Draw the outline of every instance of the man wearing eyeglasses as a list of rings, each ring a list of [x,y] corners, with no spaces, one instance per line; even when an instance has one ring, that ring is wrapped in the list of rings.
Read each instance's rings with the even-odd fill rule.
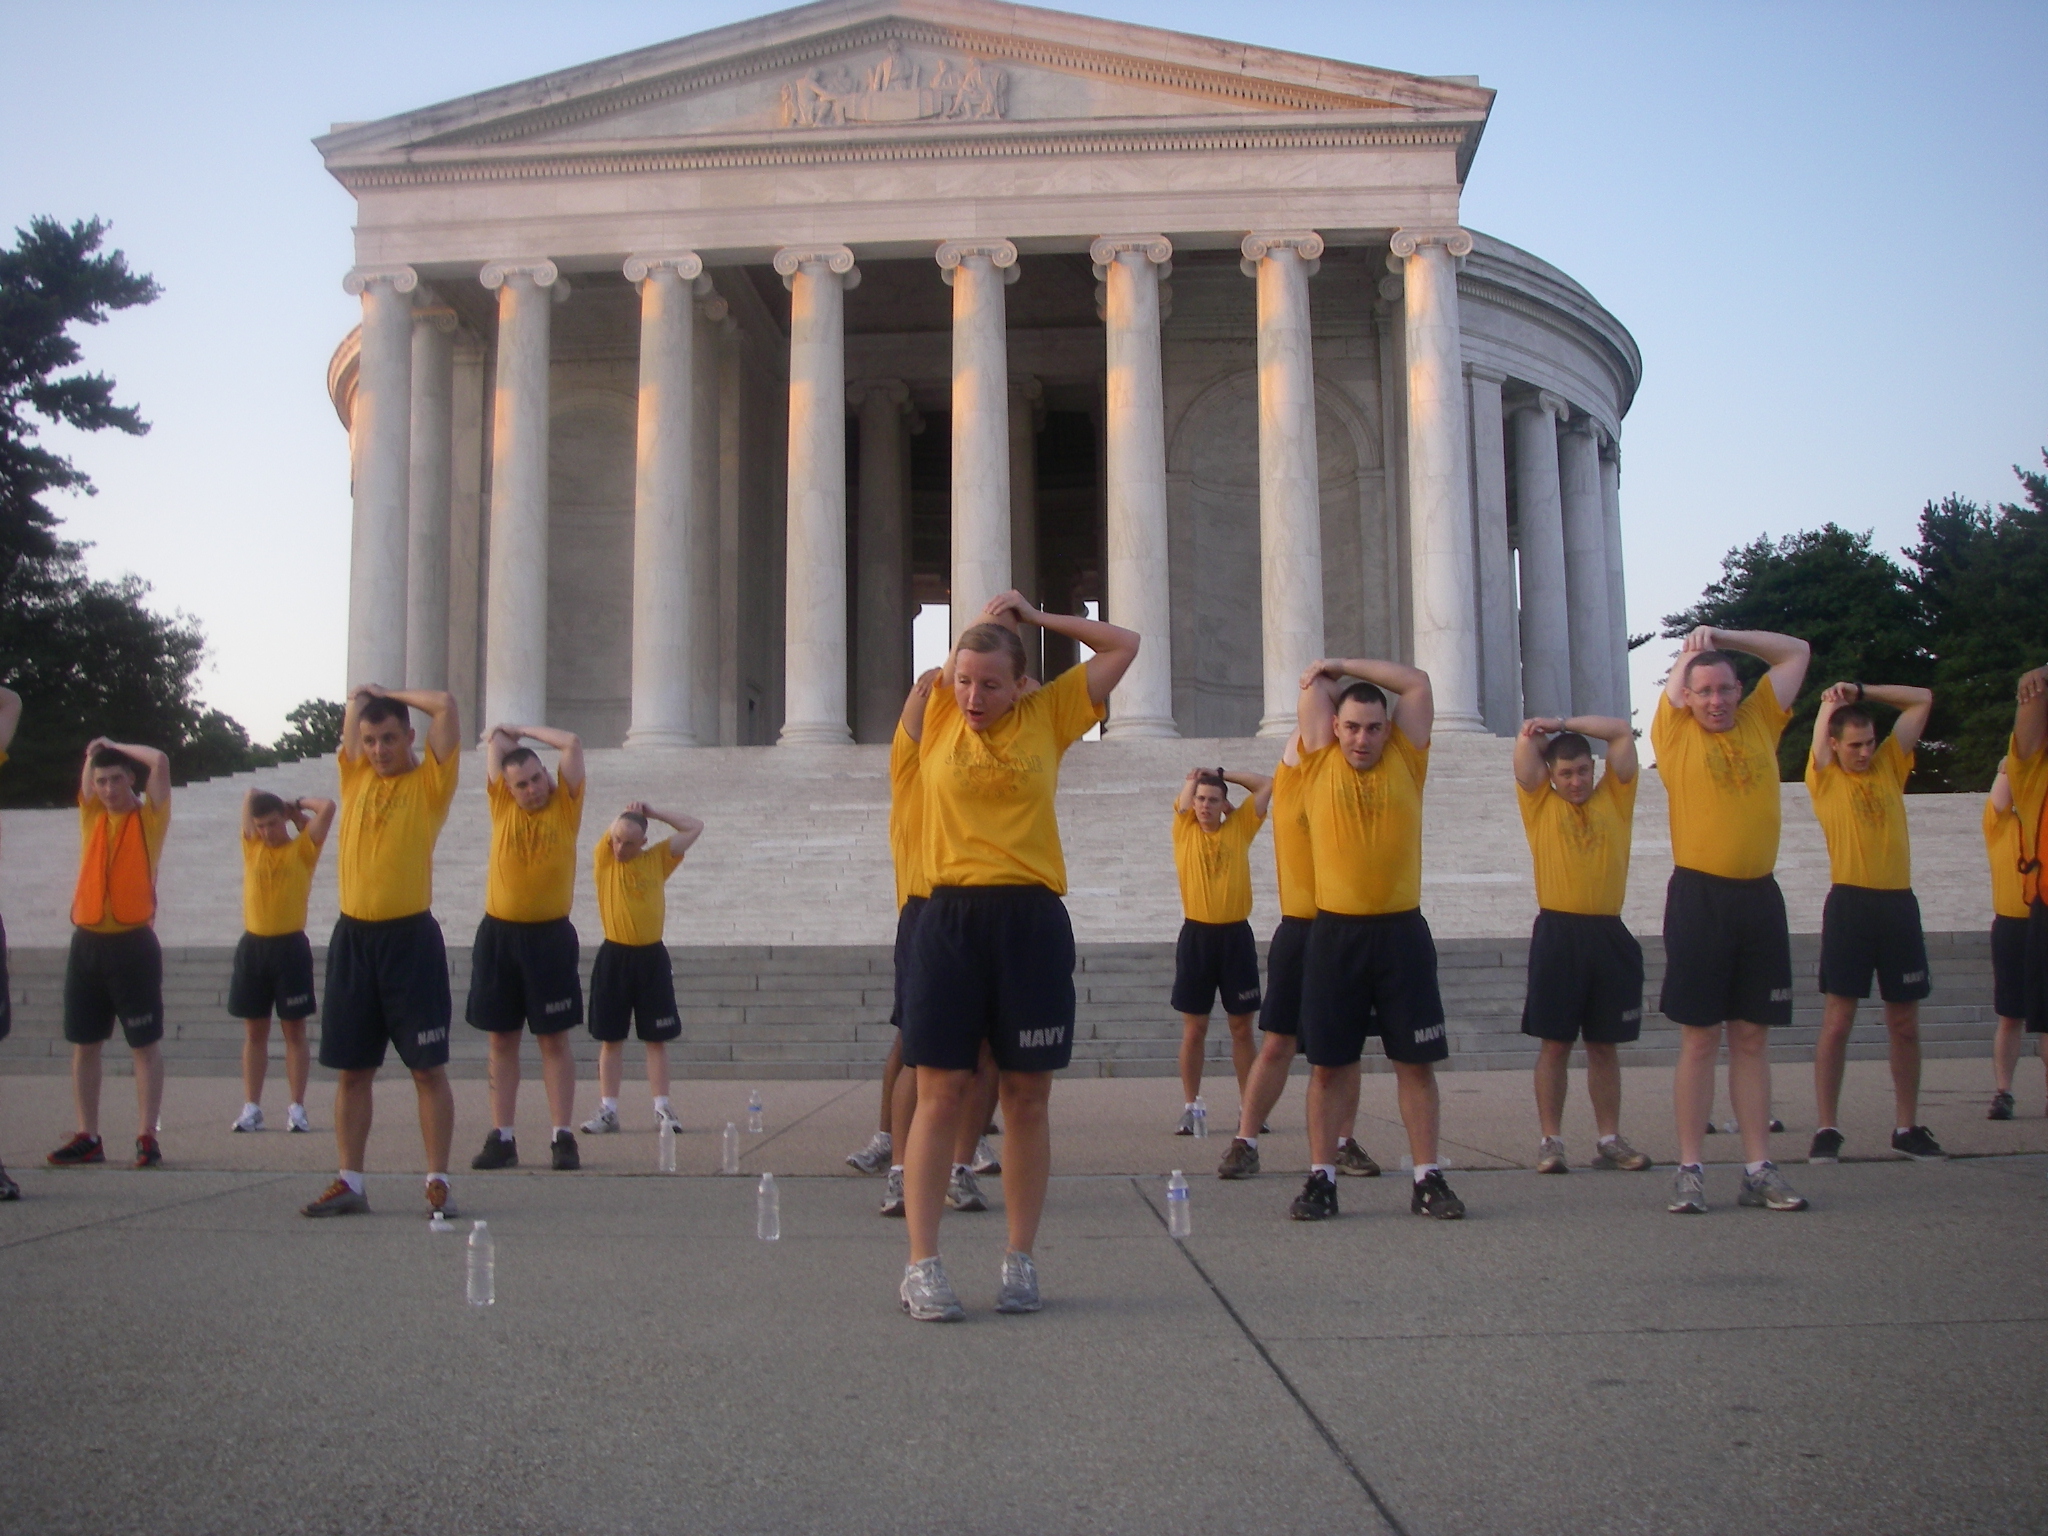
[[[1788,1212],[1806,1208],[1769,1158],[1770,1086],[1768,1031],[1792,1021],[1792,972],[1786,908],[1774,875],[1780,832],[1780,775],[1776,750],[1810,661],[1807,642],[1784,635],[1701,626],[1688,633],[1666,681],[1650,732],[1658,771],[1667,791],[1674,863],[1663,922],[1667,962],[1659,1008],[1683,1029],[1674,1092],[1680,1159],[1669,1210],[1677,1215],[1706,1212],[1701,1146],[1713,1105],[1717,1058],[1725,1036],[1729,1059],[1729,1096],[1735,1111],[1746,1165],[1738,1199],[1742,1205]],[[1759,657],[1770,669],[1745,700],[1732,652]]]

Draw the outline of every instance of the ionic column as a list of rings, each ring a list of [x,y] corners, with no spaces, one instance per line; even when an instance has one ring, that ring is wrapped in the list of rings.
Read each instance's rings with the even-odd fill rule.
[[[847,723],[847,610],[846,577],[844,292],[860,280],[851,250],[843,245],[783,248],[772,263],[792,293],[789,365],[784,715],[780,744],[841,744],[851,741]]]
[[[1007,240],[979,241],[946,241],[935,253],[944,280],[953,290],[953,341],[950,619],[954,638],[976,620],[989,598],[1012,587],[1006,318],[1003,288],[1018,277],[1016,246]]]
[[[1559,437],[1559,466],[1567,588],[1573,709],[1574,713],[1606,712],[1611,702],[1611,634],[1608,618],[1608,574],[1596,427],[1583,416],[1570,423]]]
[[[859,435],[856,608],[859,641],[855,648],[855,739],[868,743],[890,742],[911,682],[911,622],[908,559],[910,534],[904,445],[911,394],[902,380],[857,381],[848,387],[847,398],[857,413]]]
[[[353,500],[347,687],[370,682],[394,687],[406,676],[412,363],[411,295],[419,280],[410,266],[358,267],[344,277],[344,291],[360,297],[363,311],[357,381],[351,418]]]
[[[458,321],[452,308],[436,303],[415,305],[412,313],[409,526],[405,678],[407,687],[442,691],[449,684],[449,623],[453,440],[454,344]]]
[[[721,465],[720,461],[721,373],[721,337],[735,328],[726,300],[716,294],[708,272],[695,279],[695,326],[691,391],[693,432],[693,485],[689,508],[687,537],[691,553],[689,668],[693,732],[699,745],[709,746],[720,742],[720,677],[723,630],[721,619]]]
[[[1414,664],[1432,677],[1437,730],[1484,730],[1479,708],[1479,660],[1475,618],[1477,580],[1455,259],[1472,251],[1471,235],[1456,227],[1441,229],[1402,229],[1391,238],[1388,265],[1403,276],[1408,414],[1407,470]]]
[[[1035,604],[1040,600],[1037,552],[1037,509],[1036,440],[1043,421],[1043,384],[1033,376],[1013,376],[1009,381],[1008,442],[1010,491],[1011,584]]]
[[[1283,739],[1295,729],[1300,676],[1309,664],[1321,657],[1325,646],[1318,462],[1308,284],[1325,244],[1315,232],[1254,232],[1243,239],[1241,267],[1257,281],[1257,326],[1263,682],[1264,707],[1258,735]]]
[[[1469,435],[1473,469],[1474,533],[1477,568],[1482,711],[1486,726],[1496,734],[1511,735],[1519,727],[1521,683],[1512,551],[1507,522],[1507,493],[1501,373],[1476,366],[1467,369]]]
[[[639,289],[641,311],[633,555],[633,597],[629,728],[624,743],[631,748],[695,746],[692,635],[697,552],[691,537],[696,481],[694,281],[702,274],[702,261],[694,252],[631,255],[624,264],[624,276]]]
[[[1160,327],[1162,278],[1170,272],[1172,246],[1161,234],[1098,237],[1089,249],[1101,287],[1106,346],[1105,400],[1105,618],[1142,636],[1140,653],[1112,694],[1105,735],[1113,738],[1178,736],[1173,714],[1169,559]]]
[[[487,721],[535,722],[547,718],[549,369],[552,306],[566,299],[569,288],[550,259],[492,261],[481,270],[480,282],[498,293],[498,333],[494,403],[485,702]]]
[[[1570,641],[1557,425],[1569,409],[1560,397],[1544,392],[1516,400],[1511,423],[1514,436],[1520,573],[1523,708],[1530,717],[1564,717],[1572,713]]]
[[[1631,691],[1621,522],[1619,500],[1619,442],[1603,434],[1600,465],[1607,579],[1610,671],[1610,712],[1621,719],[1631,719]]]

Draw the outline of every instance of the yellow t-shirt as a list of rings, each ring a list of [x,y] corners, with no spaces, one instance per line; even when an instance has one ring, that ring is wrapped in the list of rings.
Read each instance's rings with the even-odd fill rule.
[[[1352,768],[1335,742],[1303,758],[1302,769],[1311,838],[1317,907],[1339,914],[1368,915],[1407,911],[1420,907],[1422,799],[1429,749],[1415,746],[1398,726],[1392,726],[1384,753],[1372,769],[1361,772]]]
[[[546,922],[568,917],[573,901],[575,848],[583,803],[583,788],[558,780],[547,804],[535,813],[522,810],[501,778],[487,785],[492,824],[485,913],[502,921],[525,923]]]
[[[665,922],[665,881],[683,861],[683,856],[671,852],[666,838],[648,846],[632,859],[621,863],[615,856],[609,836],[599,837],[594,852],[594,881],[604,938],[618,945],[641,946],[662,942]]]
[[[889,764],[890,786],[889,840],[893,863],[897,909],[912,897],[928,897],[932,886],[924,864],[923,836],[925,816],[920,770],[921,762],[920,745],[899,723],[892,740]]]
[[[2020,817],[2013,811],[2001,813],[1994,808],[1987,795],[1983,816],[1983,829],[1990,871],[1994,912],[1997,916],[2024,919],[2030,914],[2024,891],[2024,880],[2019,867],[2022,856]]]
[[[306,926],[309,895],[314,868],[321,856],[321,847],[302,831],[284,845],[273,847],[258,837],[242,837],[244,923],[246,932],[263,938],[301,932]]]
[[[81,856],[89,845],[95,824],[103,819],[107,822],[105,846],[110,866],[127,814],[139,814],[152,885],[156,882],[164,842],[170,818],[169,804],[159,806],[144,798],[138,811],[117,816],[110,816],[99,799],[94,798],[80,803]],[[151,924],[129,924],[116,921],[110,916],[97,923],[87,926],[86,931],[111,934],[131,931]]]
[[[2044,803],[2048,803],[2048,745],[2028,759],[2019,757],[2016,743],[2010,740],[2005,764],[2017,819],[2017,834],[2023,856],[2030,854],[2038,862],[2043,851],[2039,834],[2042,823]],[[2022,900],[2029,903],[2041,897],[2041,880],[2038,872],[2022,876]]]
[[[1574,806],[1547,783],[1532,792],[1516,782],[1518,802],[1534,865],[1538,905],[1543,910],[1586,915],[1619,916],[1625,900],[1632,845],[1632,820],[1640,774],[1623,782],[1611,769],[1604,772],[1585,803]]]
[[[1913,766],[1914,756],[1899,749],[1893,737],[1887,735],[1875,751],[1869,772],[1859,775],[1848,772],[1836,759],[1822,770],[1808,753],[1804,780],[1828,845],[1832,883],[1883,890],[1910,889],[1910,846],[1902,791]]]
[[[1279,903],[1282,916],[1312,920],[1317,911],[1314,864],[1301,768],[1282,762],[1275,767],[1269,812],[1274,834],[1273,840]]]
[[[1708,732],[1660,692],[1651,731],[1658,771],[1667,791],[1674,863],[1682,867],[1730,879],[1757,879],[1774,872],[1780,833],[1780,777],[1775,748],[1792,714],[1780,705],[1767,675],[1740,705],[1733,728],[1723,733]]]
[[[452,751],[444,762],[427,749],[414,769],[387,778],[379,775],[362,755],[339,754],[340,802],[337,862],[341,913],[359,921],[387,921],[428,911],[432,904],[432,865],[434,848],[453,799],[459,776],[460,754]]]
[[[933,689],[920,744],[925,820],[923,840],[925,871],[933,887],[1038,884],[1064,896],[1066,873],[1055,808],[1059,765],[1065,750],[1103,716],[1104,710],[1089,698],[1084,664],[1077,664],[1051,683],[1019,699],[1008,714],[983,733],[970,730],[947,686]]]
[[[1264,819],[1255,806],[1253,797],[1248,796],[1232,810],[1214,834],[1202,829],[1193,811],[1176,811],[1173,823],[1173,849],[1184,915],[1190,921],[1208,924],[1231,924],[1249,919],[1253,905],[1248,850]]]

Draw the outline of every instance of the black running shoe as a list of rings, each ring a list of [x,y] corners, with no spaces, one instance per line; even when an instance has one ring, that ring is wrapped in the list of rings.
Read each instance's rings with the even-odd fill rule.
[[[552,1167],[554,1171],[575,1171],[580,1169],[580,1153],[573,1133],[565,1130],[556,1133],[551,1144]]]
[[[2014,1096],[2009,1092],[2001,1091],[1994,1094],[1986,1119],[1994,1121],[2009,1121],[2013,1119],[2015,1106]]]
[[[1300,1221],[1319,1221],[1338,1216],[1338,1201],[1334,1181],[1322,1172],[1312,1172],[1305,1183],[1302,1193],[1291,1203],[1289,1214],[1292,1219]]]
[[[46,1161],[50,1166],[65,1167],[105,1163],[105,1157],[102,1139],[96,1135],[80,1132],[47,1156]]]
[[[144,1169],[159,1166],[163,1160],[163,1155],[157,1138],[151,1134],[136,1137],[136,1149],[132,1166],[137,1169]]]
[[[1893,1150],[1915,1160],[1943,1160],[1947,1155],[1926,1126],[1914,1126],[1904,1131],[1893,1131],[1890,1144]]]
[[[4,1166],[0,1166],[0,1202],[14,1201],[20,1199],[20,1187],[6,1172]]]
[[[472,1159],[471,1168],[482,1172],[519,1166],[516,1139],[504,1137],[494,1127],[487,1135],[482,1149],[478,1155]]]
[[[1838,1129],[1830,1127],[1819,1130],[1814,1134],[1809,1153],[1808,1163],[1838,1163],[1845,1138]]]
[[[1411,1213],[1446,1220],[1461,1219],[1465,1213],[1464,1203],[1452,1192],[1440,1170],[1432,1170],[1420,1180],[1414,1182],[1411,1203]]]

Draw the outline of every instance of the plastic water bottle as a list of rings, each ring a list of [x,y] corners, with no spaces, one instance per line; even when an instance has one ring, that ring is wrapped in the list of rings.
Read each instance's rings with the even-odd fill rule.
[[[467,1245],[467,1301],[473,1307],[490,1307],[495,1302],[494,1258],[494,1242],[485,1220],[475,1220]]]
[[[664,1117],[658,1130],[657,1166],[660,1173],[671,1174],[677,1172],[677,1161],[676,1140],[673,1122]]]
[[[721,1172],[728,1175],[737,1175],[740,1171],[739,1137],[736,1126],[731,1122],[727,1122],[722,1133]]]
[[[1172,1172],[1167,1187],[1167,1222],[1170,1236],[1176,1240],[1187,1239],[1191,1234],[1191,1215],[1189,1203],[1189,1187],[1182,1171],[1177,1169]]]
[[[1198,1095],[1194,1102],[1192,1113],[1193,1135],[1198,1139],[1208,1137],[1206,1100]]]
[[[764,1132],[763,1109],[762,1099],[759,1089],[753,1089],[750,1093],[747,1109],[749,1133],[758,1134]]]
[[[759,1182],[757,1201],[757,1235],[760,1240],[768,1242],[780,1241],[779,1194],[773,1174],[764,1171]]]

